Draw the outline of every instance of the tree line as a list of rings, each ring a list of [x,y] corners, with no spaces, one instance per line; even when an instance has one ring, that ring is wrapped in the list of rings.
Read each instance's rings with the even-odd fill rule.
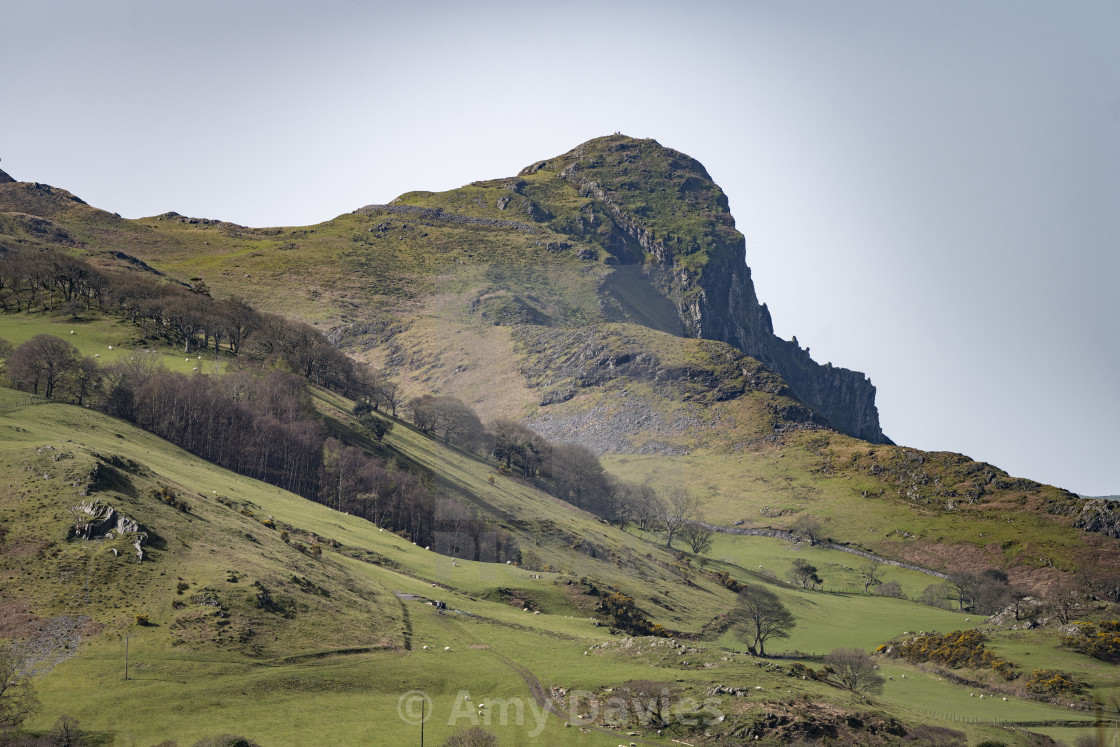
[[[331,344],[324,334],[310,325],[252,309],[242,298],[214,299],[205,283],[197,279],[191,286],[151,275],[100,269],[79,258],[52,250],[33,252],[7,252],[0,255],[0,310],[26,313],[63,311],[75,318],[92,309],[118,317],[141,328],[146,333],[180,347],[185,354],[211,351],[279,363],[314,383],[352,397],[386,397],[378,388],[388,386]]]

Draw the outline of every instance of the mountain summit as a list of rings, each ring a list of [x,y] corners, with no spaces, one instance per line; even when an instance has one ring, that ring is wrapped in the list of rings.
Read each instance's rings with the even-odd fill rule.
[[[580,211],[590,219],[568,228],[571,235],[585,239],[596,233],[618,269],[635,268],[675,305],[681,334],[726,342],[775,369],[800,399],[823,415],[836,429],[874,443],[890,443],[879,426],[874,387],[862,373],[815,362],[796,342],[776,337],[768,309],[758,300],[745,258],[745,242],[730,213],[726,196],[697,160],[652,141],[617,135],[593,139],[558,157],[533,164],[521,172],[520,176],[547,174],[571,186],[587,203]],[[591,232],[595,214],[605,214],[614,230]],[[604,283],[606,290],[618,292],[618,281]]]

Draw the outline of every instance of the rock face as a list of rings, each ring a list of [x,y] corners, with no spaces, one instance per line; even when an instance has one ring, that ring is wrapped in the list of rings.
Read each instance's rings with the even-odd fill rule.
[[[118,511],[110,505],[97,500],[81,503],[73,509],[76,516],[75,524],[71,531],[73,537],[86,540],[110,539],[125,533],[135,534],[133,545],[139,560],[143,561],[145,554],[143,547],[147,540],[147,535],[136,521]]]
[[[1114,538],[1120,538],[1120,505],[1115,502],[1100,498],[1084,500],[1079,506],[1080,510],[1074,518],[1073,526],[1089,532],[1101,533]]]
[[[2,170],[0,170],[0,184],[10,183],[14,183],[16,180]]]
[[[676,319],[658,324],[664,331],[727,342],[777,371],[800,399],[826,418],[835,429],[875,443],[891,443],[880,428],[874,387],[864,373],[817,363],[795,341],[785,341],[775,336],[769,311],[757,298],[745,256],[745,239],[735,228],[725,195],[698,161],[654,142],[617,135],[592,140],[557,158],[534,164],[521,172],[522,177],[551,171],[577,189],[581,197],[594,199],[571,224],[581,240],[596,240],[609,255],[605,262],[616,267],[616,274],[635,267],[656,291],[675,305]]]

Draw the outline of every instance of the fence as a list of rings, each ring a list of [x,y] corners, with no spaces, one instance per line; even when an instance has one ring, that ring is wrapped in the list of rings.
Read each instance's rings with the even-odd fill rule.
[[[48,404],[52,401],[39,398],[30,398],[32,399],[22,400],[18,402],[0,405],[0,412],[15,409],[32,405]]]

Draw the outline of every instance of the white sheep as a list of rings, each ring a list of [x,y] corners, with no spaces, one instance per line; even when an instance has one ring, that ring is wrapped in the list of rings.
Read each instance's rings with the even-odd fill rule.
[[[451,649],[449,646],[445,646],[444,651],[447,652],[451,651]],[[467,699],[469,700],[469,696]]]

